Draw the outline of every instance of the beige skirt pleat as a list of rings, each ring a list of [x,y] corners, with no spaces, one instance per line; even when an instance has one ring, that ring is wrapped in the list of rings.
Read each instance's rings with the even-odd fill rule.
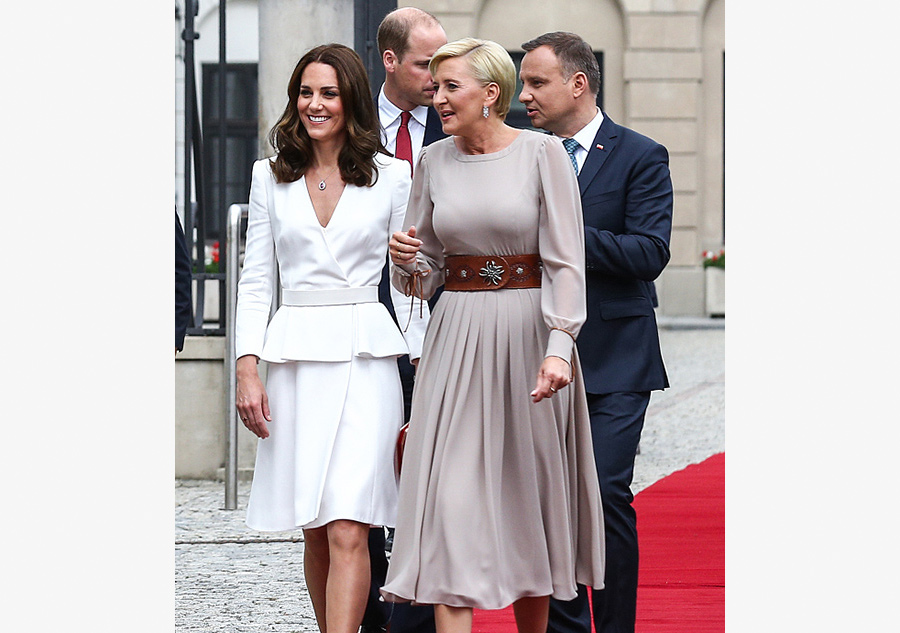
[[[576,582],[603,588],[604,545],[602,516],[584,390],[576,362],[575,383],[536,405],[530,400],[550,332],[540,314],[540,289],[481,292],[445,292],[433,314],[418,371],[400,490],[397,526],[387,582],[382,592],[386,600],[494,609],[503,608],[522,597],[551,595],[564,600],[575,598]]]

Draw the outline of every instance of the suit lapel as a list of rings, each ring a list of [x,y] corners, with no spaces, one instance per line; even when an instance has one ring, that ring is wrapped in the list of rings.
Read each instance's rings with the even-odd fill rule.
[[[439,116],[432,106],[428,108],[423,146],[427,146],[436,141],[446,137],[447,136],[443,131]]]
[[[580,192],[583,197],[588,187],[597,175],[607,158],[615,148],[618,134],[618,126],[604,113],[601,125],[594,139],[592,146],[589,150],[588,155],[578,177]]]

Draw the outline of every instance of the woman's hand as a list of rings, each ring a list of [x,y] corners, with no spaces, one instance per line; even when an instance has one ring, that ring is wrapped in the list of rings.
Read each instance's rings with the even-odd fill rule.
[[[258,437],[264,439],[268,437],[269,433],[266,422],[271,420],[267,395],[258,374],[257,367],[258,357],[251,355],[246,355],[237,359],[236,366],[236,406],[239,416],[246,427]]]
[[[538,374],[535,391],[530,392],[534,403],[540,402],[542,399],[552,397],[553,393],[567,386],[571,381],[571,371],[569,363],[560,357],[554,356],[548,356],[544,360]]]
[[[408,232],[399,231],[395,232],[389,242],[389,251],[391,260],[395,265],[402,266],[414,266],[416,259],[416,255],[420,248],[422,241],[415,238],[416,232],[415,226],[411,226]]]

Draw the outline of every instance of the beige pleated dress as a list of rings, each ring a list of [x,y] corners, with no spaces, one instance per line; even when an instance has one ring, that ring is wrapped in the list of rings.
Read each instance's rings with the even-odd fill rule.
[[[423,149],[416,169],[404,229],[414,225],[423,244],[419,254],[419,270],[432,270],[423,280],[426,297],[443,283],[444,255],[511,255],[539,253],[543,261],[542,287],[468,292],[444,291],[432,313],[417,374],[399,493],[398,517],[389,571],[382,595],[386,601],[494,609],[504,608],[520,598],[551,595],[564,601],[576,597],[576,582],[602,589],[605,557],[603,519],[584,389],[573,339],[564,330],[576,335],[586,318],[583,220],[577,183],[568,155],[558,138],[523,130],[507,148],[495,153],[468,156],[458,150],[452,137]],[[575,382],[535,405],[531,398],[540,366],[548,354],[571,360]],[[395,268],[392,281],[400,288],[408,274]]]

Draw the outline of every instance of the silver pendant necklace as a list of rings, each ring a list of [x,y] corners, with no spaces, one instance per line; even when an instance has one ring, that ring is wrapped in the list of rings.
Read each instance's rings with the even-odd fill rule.
[[[331,177],[337,170],[339,166],[338,166],[329,173],[325,178],[321,179],[319,183],[318,184],[318,189],[323,192],[326,188],[326,182],[327,178]]]

